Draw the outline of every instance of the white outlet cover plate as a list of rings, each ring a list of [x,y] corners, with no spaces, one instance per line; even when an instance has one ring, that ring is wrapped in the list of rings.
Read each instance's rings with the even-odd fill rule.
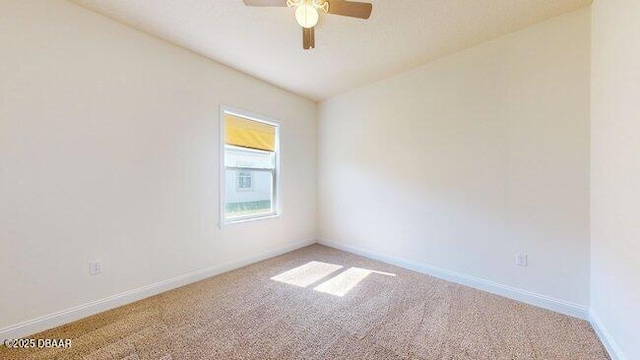
[[[527,255],[525,254],[516,254],[516,265],[519,266],[527,266]]]
[[[96,261],[91,261],[89,262],[90,268],[90,274],[93,275],[97,275],[102,273],[102,261],[100,260],[94,260]]]

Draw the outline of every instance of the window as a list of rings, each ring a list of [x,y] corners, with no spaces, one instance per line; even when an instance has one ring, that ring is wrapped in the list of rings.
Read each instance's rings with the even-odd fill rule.
[[[221,195],[222,201],[222,223],[230,223],[278,215],[277,199],[278,179],[278,125],[274,123],[241,112],[224,109],[222,113],[222,123],[224,167],[221,181],[222,187]]]
[[[251,190],[252,188],[252,179],[251,172],[247,171],[238,171],[237,185],[237,189],[240,190]]]

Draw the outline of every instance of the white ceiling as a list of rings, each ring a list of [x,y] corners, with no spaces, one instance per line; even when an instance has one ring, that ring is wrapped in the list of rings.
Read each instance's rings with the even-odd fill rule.
[[[590,4],[592,0],[369,0],[373,5],[373,13],[368,21],[325,14],[316,28],[316,48],[309,51],[302,50],[301,30],[294,18],[293,9],[246,7],[241,0],[70,0],[80,5],[154,35],[293,92],[315,100],[321,100],[361,85],[393,75],[440,57],[537,22]]]

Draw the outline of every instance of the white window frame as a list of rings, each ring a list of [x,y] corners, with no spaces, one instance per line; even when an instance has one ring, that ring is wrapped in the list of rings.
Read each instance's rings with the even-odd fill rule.
[[[260,220],[276,218],[281,215],[280,166],[280,121],[269,117],[222,105],[220,108],[219,120],[220,124],[219,137],[220,146],[219,187],[219,197],[220,201],[219,212],[219,228],[231,224],[243,223]],[[227,219],[225,215],[225,206],[226,202],[225,197],[226,181],[225,150],[225,114],[233,115],[269,125],[275,127],[275,166],[273,176],[272,192],[273,196],[272,203],[272,212],[263,214],[243,216],[231,219]]]

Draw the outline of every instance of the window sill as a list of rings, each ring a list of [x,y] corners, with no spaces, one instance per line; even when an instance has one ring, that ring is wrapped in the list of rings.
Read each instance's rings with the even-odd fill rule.
[[[271,219],[280,217],[280,213],[274,213],[276,214],[271,214],[259,216],[242,218],[232,219],[223,220],[220,224],[220,228],[230,225],[239,224],[257,221]]]

